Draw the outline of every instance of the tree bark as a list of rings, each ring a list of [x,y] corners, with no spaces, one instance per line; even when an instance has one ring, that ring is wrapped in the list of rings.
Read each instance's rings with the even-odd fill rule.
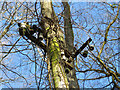
[[[47,42],[47,54],[49,59],[47,60],[50,60],[50,64],[52,65],[50,65],[52,72],[52,76],[54,84],[54,88],[69,88],[68,83],[65,72],[63,71],[65,71],[63,66],[62,66],[60,62],[61,62],[61,56],[60,45],[58,41],[59,41],[60,38],[61,39],[64,37],[60,37],[59,34],[59,33],[64,34],[58,31],[61,29],[57,28],[56,28],[55,24],[52,22],[49,21],[48,18],[49,19],[51,19],[51,21],[53,20],[53,15],[54,17],[53,11],[54,13],[52,6],[52,2],[47,2],[44,0],[44,2],[41,2],[41,10],[44,21],[43,19],[42,22],[43,24],[44,22],[44,27],[47,33],[47,40],[46,38]],[[57,35],[59,36],[59,39],[58,38]],[[47,17],[47,19],[45,18],[44,17]],[[57,30],[54,30],[55,29]]]

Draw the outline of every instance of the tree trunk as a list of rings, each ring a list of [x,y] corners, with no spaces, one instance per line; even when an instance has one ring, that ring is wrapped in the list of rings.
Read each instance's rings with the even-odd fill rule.
[[[74,36],[72,28],[71,20],[70,7],[68,3],[69,2],[62,2],[64,7],[64,16],[63,14],[64,21],[64,25],[65,37],[66,47],[69,52],[73,54],[74,54]],[[76,76],[74,61],[71,62],[71,63],[74,68],[67,74],[67,76],[69,83],[69,88],[79,88],[78,80],[77,80]]]
[[[46,38],[47,44],[47,54],[49,59],[47,60],[50,60],[50,65],[52,72],[52,77],[54,84],[54,88],[69,88],[68,82],[66,76],[64,68],[61,63],[61,51],[59,41],[60,38],[62,41],[64,37],[60,37],[59,34],[61,34],[59,33],[64,34],[60,32],[62,31],[59,31],[60,29],[56,27],[55,23],[52,21],[54,21],[53,19],[54,15],[53,11],[54,12],[52,8],[52,2],[47,2],[44,0],[44,2],[41,2],[41,10],[43,18],[42,22],[44,25],[45,31],[47,34],[47,40]],[[59,39],[58,38],[59,36]]]

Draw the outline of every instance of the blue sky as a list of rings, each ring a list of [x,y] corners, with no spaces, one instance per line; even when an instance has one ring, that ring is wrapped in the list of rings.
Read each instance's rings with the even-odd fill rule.
[[[104,38],[100,38],[100,35],[95,35],[95,36],[87,31],[91,28],[91,27],[95,25],[96,24],[92,22],[92,18],[90,17],[93,17],[96,23],[97,22],[101,22],[105,21],[104,22],[108,21],[109,18],[107,18],[108,13],[107,13],[103,10],[103,12],[99,11],[96,10],[98,9],[91,9],[91,12],[89,8],[88,10],[86,9],[90,6],[86,6],[89,4],[85,2],[82,2],[76,3],[76,1],[72,3],[69,3],[72,5],[73,3],[73,7],[71,7],[71,14],[74,15],[75,13],[73,12],[78,11],[80,12],[77,14],[81,13],[83,14],[79,17],[75,16],[72,17],[72,19],[76,19],[77,17],[76,23],[81,26],[85,27],[87,23],[82,22],[85,21],[84,15],[85,16],[87,16],[87,21],[90,22],[86,28],[82,30],[80,29],[73,28],[75,36],[75,45],[77,41],[80,41],[79,45],[78,43],[78,48],[90,37],[95,41],[90,44],[95,44],[97,47],[95,49],[94,54],[97,54],[97,52],[95,52],[97,49],[100,50],[100,47],[98,46],[102,45],[98,42],[100,41],[102,42]],[[34,73],[35,65],[33,64],[28,64],[31,63],[26,56],[19,53],[14,54],[14,53],[9,55],[9,59],[7,56],[5,60],[6,60],[5,63],[7,63],[7,60],[12,62],[11,63],[7,65],[12,66],[13,63],[14,65],[13,67],[18,65],[18,66],[26,64],[25,65],[27,66],[20,67],[14,70],[21,73],[23,73],[21,74],[27,77],[31,77],[32,75],[32,73],[29,73],[30,69]],[[12,30],[8,33],[10,34],[14,32],[15,36],[11,37],[8,38],[9,42],[6,42],[6,44],[12,44],[20,37],[17,30],[18,26],[17,25],[9,30]],[[24,49],[22,48],[27,48],[31,49],[33,48],[31,44],[29,47],[27,44],[28,44],[25,40],[21,39],[18,43],[17,45],[19,45],[24,42],[24,45],[27,45],[27,46],[21,47],[17,46],[13,51],[17,48],[20,50]],[[21,53],[25,53],[29,55],[32,60],[36,60],[34,58],[33,51],[27,51],[27,50]],[[104,36],[104,32],[107,26],[108,25],[101,25],[97,26],[102,30],[103,30],[103,34]],[[18,83],[19,85],[17,87],[20,87],[24,85],[24,83],[20,83],[20,84],[19,83],[15,82],[15,83],[10,84],[16,87],[16,86]],[[98,32],[98,28],[96,26],[92,28],[91,32],[94,33]],[[83,74],[77,76],[81,78],[83,77],[84,79],[84,74],[82,75]],[[87,82],[86,87],[90,87],[89,82]],[[55,12],[59,12],[61,9],[60,7],[60,10],[54,9],[57,11]],[[103,9],[104,7],[98,7],[99,9]],[[18,76],[14,75],[16,76],[12,75],[14,76],[10,76],[14,78]],[[100,18],[99,14],[102,14],[102,17]],[[114,47],[114,50],[117,50],[117,47]],[[39,56],[36,58],[38,59],[41,57]],[[4,41],[7,38],[3,38]],[[6,46],[5,49],[2,50],[4,51],[6,50]],[[88,59],[89,58],[84,59],[87,61]],[[103,81],[105,80],[101,80],[101,84]],[[96,4],[97,7],[97,5],[99,6],[100,4]],[[106,53],[104,52],[102,55],[103,55]],[[110,11],[112,10],[109,7]],[[31,83],[33,82],[30,79]],[[38,70],[39,72],[39,68],[38,66]],[[34,82],[34,78],[32,78],[33,80]],[[109,33],[111,34],[114,32]],[[104,18],[103,19],[103,20],[100,19]],[[4,21],[1,22],[4,23]],[[21,80],[25,81],[22,79],[21,79]],[[9,50],[10,46],[8,49]],[[79,56],[81,57],[80,54]],[[1,23],[0,25],[1,27]],[[31,69],[29,68],[33,68]],[[25,72],[24,70],[25,68]],[[9,74],[11,74],[10,72]],[[84,10],[85,9],[87,10]],[[96,81],[97,83],[97,80]],[[33,85],[34,87],[34,84]]]

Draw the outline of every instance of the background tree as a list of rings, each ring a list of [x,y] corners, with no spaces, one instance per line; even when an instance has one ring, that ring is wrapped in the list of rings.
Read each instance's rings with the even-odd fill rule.
[[[74,85],[78,83],[80,88],[103,88],[107,87],[112,88],[114,87],[119,88],[120,78],[119,80],[120,75],[118,71],[119,53],[118,48],[119,32],[118,34],[119,28],[119,7],[120,7],[119,3],[90,3],[86,2],[82,3],[66,3],[56,2],[52,3],[48,2],[46,3],[42,2],[42,3],[38,2],[36,3],[32,2],[26,3],[28,2],[1,2],[1,18],[0,29],[1,35],[0,33],[1,53],[1,58],[0,62],[1,66],[0,68],[2,74],[0,78],[0,81],[3,87],[32,87],[37,87],[39,86],[43,88],[45,87],[48,88],[54,87],[54,85],[56,74],[57,74],[57,81],[66,81],[64,82],[58,83],[61,85],[55,85],[56,87],[60,86],[69,87],[67,84]],[[20,37],[19,33],[16,27],[18,22],[29,22],[30,25],[36,24],[39,28],[41,24],[40,22],[44,20],[44,24],[42,28],[46,29],[51,26],[49,25],[49,21],[44,18],[46,16],[51,19],[55,22],[51,29],[57,25],[57,30],[61,30],[61,32],[57,32],[57,34],[62,36],[62,41],[66,43],[65,45],[67,50],[73,53],[74,52],[73,48],[79,49],[87,40],[88,38],[92,38],[92,43],[95,47],[94,51],[89,51],[87,57],[85,58],[80,54],[74,59],[74,63],[70,63],[74,66],[74,69],[70,71],[70,73],[66,75],[65,74],[61,74],[64,70],[62,64],[58,65],[55,67],[50,64],[50,59],[51,55],[56,55],[56,57],[52,57],[59,59],[55,64],[59,64],[60,58],[58,58],[58,54],[60,56],[61,52],[59,48],[60,48],[60,44],[56,45],[58,37],[53,39],[49,41],[54,44],[49,46],[48,43],[44,43],[50,47],[53,52],[47,52],[47,56],[41,46],[42,44],[35,42],[34,38],[26,37]],[[62,31],[64,27],[65,35],[65,42],[63,39],[63,35]],[[50,36],[54,34],[53,32],[49,32]],[[60,80],[61,75],[65,77]],[[77,78],[73,77],[76,73]],[[58,68],[56,69],[53,72],[53,68]],[[88,50],[87,46],[84,50]],[[55,72],[60,71],[61,73],[57,73]],[[72,31],[74,31],[74,37]],[[50,69],[51,65],[53,67]],[[47,7],[44,6],[50,5]],[[44,10],[48,10],[49,11],[44,11]],[[47,9],[48,7],[52,7]],[[66,31],[71,31],[69,32]],[[67,75],[67,80],[66,78]]]

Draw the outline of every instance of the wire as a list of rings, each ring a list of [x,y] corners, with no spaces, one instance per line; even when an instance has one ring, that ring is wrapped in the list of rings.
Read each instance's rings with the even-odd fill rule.
[[[42,61],[41,62],[42,67],[40,75],[40,80],[39,81],[38,90],[40,90],[39,87],[41,86],[40,83],[41,85],[42,74],[44,65],[46,55],[46,52],[44,51],[41,52],[44,54],[44,59],[43,57],[44,60]]]

